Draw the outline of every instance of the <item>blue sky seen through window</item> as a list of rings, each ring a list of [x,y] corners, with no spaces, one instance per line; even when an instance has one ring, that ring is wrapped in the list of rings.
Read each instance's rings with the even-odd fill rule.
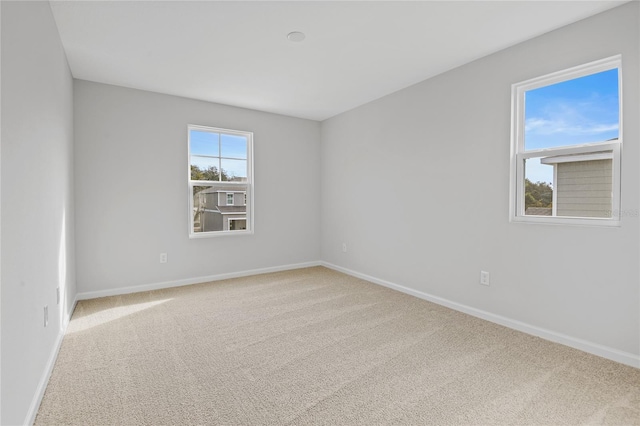
[[[221,134],[221,156],[230,158],[247,159],[247,142],[246,138],[242,136]]]
[[[247,139],[243,136],[223,134],[194,130],[190,130],[190,144],[191,164],[199,167],[203,169],[213,166],[219,169],[221,161],[223,169],[231,176],[240,177],[247,177]],[[221,160],[214,157],[223,157]]]
[[[619,108],[618,69],[613,69],[602,72],[527,91],[525,95],[525,150],[557,147],[604,141],[619,137]],[[552,167],[529,161],[526,168],[526,178],[534,182],[538,181],[551,183],[553,179]]]
[[[207,132],[194,130],[190,130],[190,150],[192,155],[202,155],[217,156],[219,155],[218,134]]]

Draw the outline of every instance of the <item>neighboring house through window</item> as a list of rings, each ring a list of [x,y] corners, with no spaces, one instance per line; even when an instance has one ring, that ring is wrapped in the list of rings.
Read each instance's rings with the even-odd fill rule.
[[[242,232],[252,232],[253,214],[252,195],[253,184],[252,169],[252,133],[240,131],[193,125],[188,125],[189,178],[189,234],[192,238]],[[236,200],[245,200],[244,204],[237,203]]]
[[[512,85],[512,127],[511,220],[525,222],[612,225],[619,225],[620,191],[620,162],[622,138],[621,119],[621,56],[612,57]]]

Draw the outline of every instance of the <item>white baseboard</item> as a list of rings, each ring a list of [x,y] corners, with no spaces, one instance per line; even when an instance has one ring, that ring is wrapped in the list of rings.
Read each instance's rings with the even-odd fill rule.
[[[71,309],[69,310],[69,314],[64,316],[63,321],[63,328],[65,332],[67,330],[66,329],[71,319],[79,300],[77,292],[72,303]]]
[[[105,290],[77,293],[77,300],[84,300],[110,296],[120,295],[148,291],[208,282],[254,275],[291,270],[322,265],[320,261],[308,262],[271,267],[248,270],[236,272],[205,276],[155,283]]]
[[[28,425],[33,425],[40,405],[44,396],[45,392],[61,347],[66,330],[78,300],[77,295],[72,303],[72,307],[68,315],[64,314],[61,324],[61,328],[58,334],[52,351],[47,362],[45,369],[36,389],[34,396],[27,412],[25,420],[23,424]]]
[[[32,425],[34,424],[38,409],[41,403],[56,360],[64,337],[64,330],[61,330],[57,337],[53,350],[50,355],[44,373],[39,381],[37,389],[24,421],[24,425]]]
[[[640,368],[640,356],[577,338],[553,331],[545,329],[475,308],[432,295],[364,274],[326,262],[322,261],[321,265],[334,270],[423,299],[491,322],[554,342],[558,343],[630,366]]]

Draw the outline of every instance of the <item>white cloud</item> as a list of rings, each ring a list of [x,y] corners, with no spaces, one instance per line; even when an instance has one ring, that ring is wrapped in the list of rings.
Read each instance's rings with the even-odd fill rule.
[[[535,118],[530,118],[526,120],[525,125],[525,131],[529,132],[532,131],[539,129],[543,129],[547,128],[552,125],[552,121],[541,118],[537,118],[533,117]]]
[[[571,122],[561,119],[552,120],[535,117],[526,120],[524,131],[541,135],[563,134],[572,136],[583,135],[595,135],[618,130],[620,126],[616,123],[602,123],[590,122],[585,120],[581,123]]]

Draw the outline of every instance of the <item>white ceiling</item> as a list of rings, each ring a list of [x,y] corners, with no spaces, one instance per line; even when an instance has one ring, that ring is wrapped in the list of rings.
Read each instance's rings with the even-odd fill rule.
[[[73,76],[77,78],[317,120],[325,119],[499,50],[621,4],[626,1],[475,1],[287,1],[283,2],[261,1],[50,1]],[[307,37],[302,43],[291,43],[285,36],[292,31],[303,31]]]

